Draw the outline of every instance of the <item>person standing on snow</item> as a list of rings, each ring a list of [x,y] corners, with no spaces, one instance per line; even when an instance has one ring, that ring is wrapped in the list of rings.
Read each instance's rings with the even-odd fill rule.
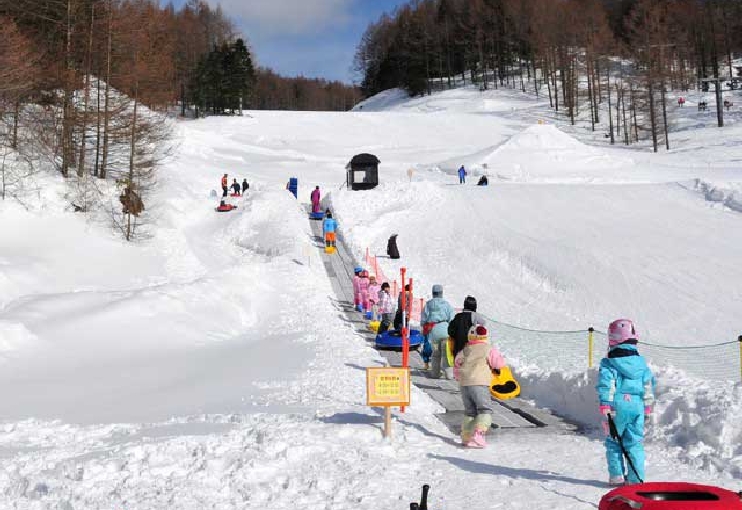
[[[381,286],[381,289],[378,295],[378,310],[381,315],[381,322],[379,332],[387,331],[391,327],[393,314],[394,314],[393,301],[390,295],[390,286],[388,282],[384,282]]]
[[[312,211],[313,213],[317,213],[321,211],[320,198],[320,190],[319,186],[315,186],[317,187],[311,192],[310,199],[311,197]]]
[[[229,188],[228,181],[228,174],[225,173],[222,178],[221,180],[221,184],[223,192],[223,197],[227,197]]]
[[[608,327],[609,349],[607,356],[601,360],[597,388],[600,405],[600,411],[603,418],[602,427],[606,437],[605,443],[610,485],[619,486],[627,482],[631,484],[640,483],[644,480],[645,455],[643,446],[645,418],[651,414],[654,398],[654,377],[644,358],[640,356],[637,349],[638,337],[633,322],[627,319],[619,319],[612,322]],[[622,450],[618,441],[611,437],[608,419],[609,415],[615,424],[616,430],[630,461],[626,470]]]
[[[368,300],[369,310],[372,311],[372,321],[377,321],[378,311],[379,293],[381,290],[381,286],[377,283],[375,274],[369,275],[368,296]]]
[[[443,287],[438,284],[432,286],[432,299],[426,302],[421,315],[422,332],[425,337],[427,343],[431,345],[430,353],[427,357],[423,356],[426,371],[429,367],[429,363],[432,358],[432,370],[429,376],[436,379],[441,377],[441,373],[442,359],[447,359],[445,353],[449,322],[454,319],[455,313],[452,307],[443,297]],[[444,365],[444,372],[448,365],[447,361]]]
[[[359,290],[362,312],[365,312],[369,310],[369,275],[368,271],[364,270],[359,274]]]
[[[398,296],[397,304],[397,308],[394,319],[394,329],[400,331],[403,324],[403,295],[401,291]],[[404,309],[406,318],[406,323],[409,324],[412,307],[412,294],[410,290],[410,285],[406,284],[404,289],[406,309]]]
[[[458,171],[458,175],[460,180],[460,184],[465,184],[465,178],[467,174],[467,173],[463,164],[459,169]]]
[[[244,178],[242,184],[242,194],[243,194],[249,189],[249,185],[246,179],[247,178]]]
[[[502,369],[506,364],[504,358],[496,348],[490,346],[487,328],[480,324],[471,327],[467,334],[468,340],[466,346],[457,354],[454,364],[454,375],[460,384],[465,416],[462,424],[461,433],[462,445],[475,448],[484,448],[486,444],[485,436],[492,423],[492,415],[491,398],[489,387],[492,377],[492,372]]]
[[[360,285],[360,273],[364,270],[360,266],[356,266],[354,269],[353,285],[354,297],[354,305],[357,311],[361,311],[361,302]]]
[[[480,314],[476,313],[477,307],[477,302],[475,298],[471,296],[467,296],[464,302],[462,311],[457,314],[449,324],[448,329],[448,336],[454,340],[453,353],[454,357],[463,349],[467,342],[468,338],[468,332],[471,327],[476,324],[480,324],[486,326],[486,321]]]
[[[337,222],[332,216],[331,211],[328,209],[326,212],[324,221],[323,222],[323,231],[325,242],[325,247],[336,247],[336,232],[338,227]]]
[[[238,195],[240,195],[241,189],[240,185],[235,178],[234,180],[233,178],[233,184],[231,185],[232,191],[233,189],[233,194]]]

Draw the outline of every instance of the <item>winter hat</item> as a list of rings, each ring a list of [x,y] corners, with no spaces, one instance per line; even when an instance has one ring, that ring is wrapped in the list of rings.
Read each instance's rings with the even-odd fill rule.
[[[442,285],[438,284],[436,284],[432,286],[432,295],[435,297],[441,297],[443,293],[443,289]]]
[[[354,269],[354,273],[358,274],[359,273],[363,270],[362,267],[358,266],[357,265]]]
[[[364,270],[362,270],[359,276],[362,278],[368,278],[369,274],[368,271]]]
[[[369,274],[368,278],[370,279],[368,280],[374,280],[375,282],[376,278],[376,275],[374,274]]]
[[[626,343],[631,344],[638,344],[638,335],[636,332],[635,327],[632,321],[628,319],[619,319],[610,323],[608,330],[609,347],[612,348],[618,345]]]
[[[472,326],[469,330],[468,335],[468,342],[487,341],[488,339],[488,332],[484,325],[477,324]]]
[[[471,296],[467,296],[464,301],[463,309],[466,311],[476,312],[477,308],[477,302],[475,298]]]

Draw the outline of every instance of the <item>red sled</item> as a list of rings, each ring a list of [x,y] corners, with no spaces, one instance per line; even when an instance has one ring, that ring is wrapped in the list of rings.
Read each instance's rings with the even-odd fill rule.
[[[641,484],[634,484],[618,488],[604,495],[599,504],[599,510],[742,510],[742,493],[738,493],[718,487],[682,482],[650,482]]]
[[[218,212],[229,212],[238,207],[230,204],[224,204],[226,205],[221,205],[214,209]]]
[[[233,197],[237,198],[242,196],[241,194],[237,194],[233,193],[228,196]]]

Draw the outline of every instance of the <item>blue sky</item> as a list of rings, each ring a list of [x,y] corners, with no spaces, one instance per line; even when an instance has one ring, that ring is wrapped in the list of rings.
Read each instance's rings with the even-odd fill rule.
[[[390,12],[397,6],[405,4],[405,0],[219,0],[207,0],[212,7],[220,3],[224,11],[237,25],[250,42],[259,65],[271,68],[284,75],[302,75],[350,82],[359,78],[352,73],[351,68],[356,46],[369,22],[377,20],[383,12]],[[173,0],[177,8],[186,0]]]

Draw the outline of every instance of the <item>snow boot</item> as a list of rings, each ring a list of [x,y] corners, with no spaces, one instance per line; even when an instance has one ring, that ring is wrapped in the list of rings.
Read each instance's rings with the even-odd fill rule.
[[[487,443],[486,442],[485,433],[482,429],[477,428],[474,433],[470,440],[465,445],[470,448],[485,448]]]
[[[616,487],[625,485],[625,482],[624,477],[619,475],[620,476],[610,476],[608,482],[609,486]]]
[[[462,423],[461,432],[461,437],[462,445],[465,447],[472,437],[472,432],[474,421],[474,417],[465,416]]]

